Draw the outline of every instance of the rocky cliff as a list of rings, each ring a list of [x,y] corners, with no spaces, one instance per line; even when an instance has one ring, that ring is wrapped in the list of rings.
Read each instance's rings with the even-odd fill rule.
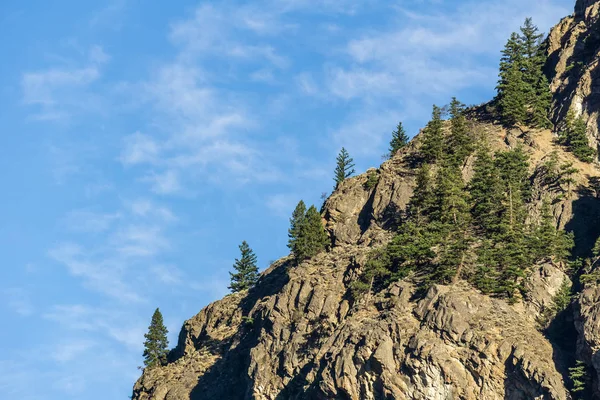
[[[145,371],[134,387],[133,400],[266,399],[570,399],[568,369],[578,358],[587,364],[595,397],[600,398],[600,286],[575,282],[578,293],[569,307],[557,315],[547,313],[562,285],[569,280],[565,266],[548,263],[533,266],[526,280],[527,296],[514,304],[482,294],[460,279],[452,285],[434,285],[423,294],[410,279],[394,283],[382,291],[354,301],[349,289],[364,267],[371,249],[385,245],[390,240],[399,212],[406,208],[415,184],[414,152],[419,148],[420,137],[380,167],[343,182],[324,204],[323,221],[333,241],[331,250],[295,267],[288,257],[273,263],[251,290],[226,296],[185,322],[168,365]],[[568,191],[551,206],[557,226],[575,233],[576,254],[587,256],[600,233],[600,202],[595,182],[600,176],[598,165],[582,163],[554,143],[555,133],[549,130],[533,130],[522,127],[507,130],[475,113],[470,117],[470,130],[497,151],[521,145],[530,157],[532,182],[553,152],[578,170]],[[548,36],[549,66],[555,98],[554,117],[559,120],[570,106],[589,117],[592,136],[597,137],[598,115],[596,69],[600,44],[589,38],[599,33],[596,23],[600,1],[578,0],[575,14],[562,20]],[[538,218],[541,204],[549,189],[534,185],[534,200],[529,206],[530,219]],[[463,166],[464,179],[471,179],[473,156]],[[378,182],[373,186],[365,183],[375,174]]]

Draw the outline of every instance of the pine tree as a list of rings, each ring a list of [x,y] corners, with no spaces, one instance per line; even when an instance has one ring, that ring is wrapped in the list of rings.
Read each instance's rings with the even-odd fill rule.
[[[475,272],[471,280],[474,286],[485,294],[493,294],[499,292],[499,272],[497,268],[497,263],[498,257],[492,240],[488,239],[484,239],[477,250],[477,259]]]
[[[472,138],[468,135],[467,121],[465,115],[465,105],[453,97],[450,104],[451,128],[451,132],[448,141],[448,153],[450,161],[452,164],[460,166],[464,163],[466,159],[474,150]]]
[[[528,88],[523,80],[523,75],[519,65],[515,63],[509,68],[498,87],[498,104],[503,122],[508,125],[514,125],[524,123],[527,117],[527,112],[526,105]]]
[[[520,230],[524,224],[526,215],[525,210],[525,202],[528,201],[531,194],[529,178],[529,170],[528,157],[520,146],[512,150],[496,153],[495,162],[500,177],[503,183],[505,193],[503,205],[501,226],[504,232]]]
[[[429,212],[435,201],[433,190],[433,183],[431,175],[431,167],[427,164],[423,164],[417,172],[414,191],[407,207],[407,211],[409,218],[421,224],[424,220],[425,216],[429,214]]]
[[[547,78],[540,68],[534,80],[534,85],[533,89],[534,93],[531,106],[532,110],[530,123],[533,126],[541,128],[549,128],[553,125],[548,117],[552,101],[552,94],[550,90],[550,85]]]
[[[311,206],[307,211],[304,218],[298,226],[298,235],[295,241],[294,239],[292,250],[294,254],[295,258],[298,263],[311,258],[325,250],[329,242],[328,236],[324,229],[321,216],[315,207]]]
[[[392,134],[392,138],[390,142],[389,148],[389,152],[387,156],[388,159],[392,158],[396,153],[399,150],[405,147],[409,143],[409,138],[404,129],[402,122],[399,122],[395,130]]]
[[[529,17],[525,19],[524,24],[520,27],[521,35],[521,40],[524,57],[528,59],[532,59],[538,55],[539,49],[543,38],[543,34],[539,33],[538,27],[533,24],[533,19]]]
[[[497,250],[498,262],[501,272],[498,290],[508,296],[513,301],[516,289],[522,290],[522,283],[527,269],[532,264],[531,253],[528,247],[525,225],[526,212],[525,203],[530,198],[530,189],[528,157],[519,146],[518,147],[513,150],[497,153],[495,157],[495,162],[502,180],[505,193],[502,204],[499,223],[499,234],[493,238],[498,242]]]
[[[499,172],[489,150],[485,146],[477,152],[476,160],[474,164],[474,174],[469,184],[469,190],[471,198],[472,210],[472,214],[477,227],[489,236],[499,230],[501,209],[500,205],[504,194],[502,183]]]
[[[574,110],[569,110],[563,122],[562,127],[558,135],[558,142],[563,145],[579,159],[585,162],[593,162],[596,155],[596,151],[590,147],[587,135],[587,125],[583,116],[576,117]]]
[[[440,236],[440,244],[439,259],[432,277],[435,282],[448,283],[461,272],[466,260],[466,253],[469,247],[468,230],[470,223],[470,216],[467,195],[460,168],[455,165],[445,163],[440,168],[436,177],[435,198],[435,205],[431,213],[431,219],[435,221],[434,226]]]
[[[423,141],[421,149],[421,154],[426,162],[430,163],[434,163],[442,157],[444,144],[443,125],[441,114],[442,112],[440,107],[433,105],[432,118],[426,127],[423,132]]]
[[[306,206],[304,202],[300,200],[295,209],[290,220],[290,227],[288,231],[288,248],[293,251],[296,242],[299,236],[300,227],[304,221],[306,216]]]
[[[596,152],[589,145],[587,134],[587,125],[582,115],[580,117],[575,119],[569,134],[569,146],[574,155],[580,160],[586,162],[593,162]]]
[[[168,331],[163,322],[163,317],[159,309],[157,308],[152,316],[151,323],[148,329],[148,333],[144,335],[146,339],[144,343],[144,364],[146,368],[153,368],[165,364],[167,359],[168,349],[168,341],[167,337]]]
[[[248,289],[254,285],[258,279],[259,276],[257,264],[257,257],[246,241],[243,241],[239,247],[241,254],[241,258],[235,260],[235,263],[233,267],[237,272],[234,273],[230,272],[230,276],[231,282],[228,288],[233,292],[239,292]]]
[[[544,201],[542,205],[540,223],[531,236],[530,244],[530,248],[533,254],[533,262],[536,263],[545,259],[550,259],[556,261],[566,261],[571,254],[571,251],[574,246],[574,238],[572,233],[568,233],[562,230],[557,229],[554,219],[551,212],[549,201]]]
[[[577,360],[576,365],[573,367],[569,368],[569,376],[572,381],[573,385],[571,392],[577,395],[581,399],[586,398],[582,395],[588,388],[590,378],[588,373],[587,366],[583,361]]]
[[[542,35],[533,23],[531,18],[527,18],[520,30],[521,34],[513,33],[504,48],[500,64],[499,79],[497,88],[498,94],[497,98],[498,106],[503,122],[508,125],[527,123],[536,127],[550,127],[551,125],[548,115],[552,99],[548,80],[543,71],[547,59],[542,44]]]
[[[335,189],[347,178],[355,173],[353,161],[346,149],[343,146],[336,160],[336,168],[334,173]]]

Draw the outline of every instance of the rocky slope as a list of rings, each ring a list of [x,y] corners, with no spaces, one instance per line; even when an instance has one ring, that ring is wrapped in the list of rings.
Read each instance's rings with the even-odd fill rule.
[[[545,264],[534,266],[527,280],[528,297],[513,305],[481,294],[462,281],[450,286],[435,285],[422,294],[408,281],[398,282],[379,293],[354,301],[348,288],[364,266],[370,249],[389,242],[398,211],[404,210],[411,196],[416,176],[411,156],[420,144],[418,136],[411,145],[379,168],[345,181],[324,205],[324,223],[332,239],[333,249],[295,267],[287,257],[277,261],[263,273],[256,287],[249,291],[230,295],[210,305],[185,323],[168,366],[145,371],[134,387],[133,400],[266,399],[569,399],[567,369],[576,358],[585,361],[592,375],[595,394],[600,399],[600,339],[600,287],[592,284],[585,285],[571,306],[540,329],[540,322],[567,277],[562,265]],[[583,164],[554,144],[553,131],[519,128],[509,130],[473,115],[470,129],[497,150],[523,145],[530,157],[534,182],[541,166],[555,150],[560,160],[572,162],[579,171],[568,193],[552,207],[557,226],[575,232],[577,254],[588,255],[600,231],[600,199],[593,183],[600,175],[598,165]],[[598,108],[595,102],[596,66],[591,59],[568,71],[569,62],[579,62],[582,38],[594,34],[600,1],[579,0],[574,16],[565,18],[552,30],[548,41],[555,105],[554,114],[557,119],[571,106],[590,116],[590,125],[598,125]],[[536,199],[529,209],[530,218],[535,219],[547,190],[539,185],[534,188]],[[468,160],[463,169],[465,179],[471,178],[473,159]],[[377,174],[377,184],[369,189],[366,184],[369,174]]]
[[[551,88],[555,95],[554,120],[558,121],[565,116],[569,109],[575,110],[578,115],[582,114],[588,118],[588,124],[591,140],[598,145],[600,121],[600,70],[599,66],[600,42],[600,24],[599,20],[600,2],[593,0],[577,0],[574,15],[565,18],[555,27],[551,31],[548,38],[548,52],[549,56],[548,73],[552,75]]]

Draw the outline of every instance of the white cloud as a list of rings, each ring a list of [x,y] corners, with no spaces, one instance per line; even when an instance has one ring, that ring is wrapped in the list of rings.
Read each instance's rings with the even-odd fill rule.
[[[163,236],[162,229],[157,226],[133,225],[129,225],[116,232],[116,233],[110,240],[115,249],[120,255],[128,258],[135,257],[152,257],[164,250],[169,249],[170,245],[167,239]]]
[[[139,132],[135,132],[135,133],[124,138],[124,148],[121,155],[121,161],[126,165],[132,165],[144,163],[152,163],[156,160],[160,150],[158,144],[150,137]]]
[[[96,346],[97,343],[88,339],[71,339],[69,341],[57,344],[52,350],[51,357],[59,363],[63,363],[71,361],[76,358],[80,357],[89,350]]]
[[[183,274],[181,270],[176,267],[172,265],[157,265],[151,268],[152,272],[159,281],[167,285],[180,285],[183,281]]]
[[[157,218],[161,221],[168,222],[174,222],[178,219],[172,211],[168,207],[164,206],[160,206],[156,204],[152,201],[147,199],[140,198],[132,201],[126,202],[126,207],[131,211],[133,215],[141,217]]]
[[[18,314],[22,316],[29,316],[33,314],[35,310],[35,308],[32,302],[31,296],[29,292],[23,288],[9,288],[2,292],[4,298],[5,303],[9,309]]]
[[[83,232],[96,233],[103,232],[109,229],[115,221],[122,216],[118,213],[99,213],[88,210],[75,210],[68,213],[65,219],[66,226],[69,230],[77,232]]]
[[[152,191],[158,194],[172,194],[180,192],[182,188],[180,181],[179,174],[175,169],[171,169],[165,171],[161,173],[152,173],[143,178],[143,182],[144,181],[152,183]]]
[[[93,258],[94,252],[85,249],[74,243],[65,242],[55,247],[49,251],[49,256],[57,262],[64,265],[73,276],[82,278],[87,286],[106,295],[117,299],[122,302],[141,302],[143,299],[125,280],[123,276],[123,260],[108,257],[95,259]],[[133,247],[129,249],[125,247],[121,250],[123,253],[134,252],[141,253],[143,250],[138,247]]]
[[[109,57],[100,46],[92,46],[89,51],[88,60],[82,65],[70,65],[50,68],[33,72],[23,73],[21,81],[22,97],[24,105],[36,107],[37,111],[32,115],[35,119],[47,121],[52,120],[56,121],[69,119],[73,113],[91,109],[98,110],[100,101],[98,97],[88,90],[89,86],[98,80],[101,75],[100,67],[108,61]]]
[[[276,215],[282,217],[291,215],[294,208],[298,202],[300,197],[298,195],[290,193],[278,193],[280,194],[271,195],[267,197],[266,203],[267,207]]]
[[[401,115],[393,111],[372,110],[372,109],[367,111],[361,110],[361,112],[350,115],[340,128],[333,132],[332,136],[337,148],[345,147],[350,153],[358,156],[373,155],[378,151],[384,147],[384,138],[391,137],[391,127],[395,126],[401,119]]]
[[[131,314],[113,309],[103,309],[91,307],[80,304],[73,304],[69,305],[56,305],[52,307],[51,311],[44,314],[44,318],[57,322],[64,328],[73,331],[79,331],[98,334],[100,337],[112,339],[116,341],[130,350],[139,351],[142,347],[143,340],[141,340],[146,329],[145,324],[137,318],[132,318]],[[87,351],[86,344],[80,342],[75,348],[58,354],[58,356],[62,356],[66,357],[70,356],[69,352],[78,351]],[[87,343],[88,348],[94,346],[94,342]],[[55,353],[52,357],[56,357]]]

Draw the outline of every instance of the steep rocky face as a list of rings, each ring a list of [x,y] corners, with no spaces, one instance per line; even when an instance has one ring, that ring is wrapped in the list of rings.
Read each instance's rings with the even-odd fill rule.
[[[600,45],[600,32],[599,17],[600,3],[596,0],[578,0],[576,6],[574,15],[565,18],[555,27],[551,30],[548,40],[548,52],[549,56],[548,71],[552,78],[551,88],[555,96],[553,115],[555,121],[563,119],[570,108],[578,115],[583,115],[588,118],[588,126],[592,143],[598,144],[600,121],[600,70],[599,65]]]
[[[353,301],[349,287],[362,271],[372,249],[388,243],[398,222],[397,215],[407,207],[415,184],[414,155],[420,145],[419,137],[379,168],[344,181],[323,205],[324,224],[332,239],[333,249],[295,267],[287,257],[274,263],[250,291],[229,295],[205,308],[185,323],[167,366],[145,371],[134,387],[133,400],[280,399],[569,399],[567,371],[577,357],[589,366],[595,399],[600,397],[600,289],[594,283],[583,286],[570,307],[554,318],[548,314],[562,285],[569,280],[564,266],[548,262],[533,266],[525,282],[527,296],[515,304],[483,295],[461,280],[449,286],[435,285],[423,293],[409,281],[399,281],[381,292]],[[600,202],[597,188],[591,183],[600,176],[598,165],[582,163],[554,143],[554,133],[548,130],[508,129],[472,117],[469,128],[496,151],[522,146],[530,158],[534,200],[528,208],[529,220],[537,220],[543,201],[553,197],[552,211],[558,227],[574,232],[577,255],[587,256],[600,233]],[[561,118],[571,106],[589,117],[592,135],[597,137],[598,125],[596,38],[600,1],[578,0],[575,15],[563,19],[551,32],[548,41],[553,91],[555,95],[554,118]],[[558,197],[542,184],[542,166],[555,150],[560,162],[572,162],[577,171],[567,192]],[[463,176],[467,181],[472,177],[473,156],[463,165]]]
[[[332,250],[294,268],[287,259],[280,260],[264,273],[256,287],[247,293],[233,294],[209,306],[184,324],[178,345],[168,366],[145,372],[135,386],[133,399],[181,400],[186,399],[499,399],[570,399],[565,386],[566,363],[560,361],[561,350],[539,331],[539,317],[551,304],[561,285],[568,279],[561,266],[546,264],[535,267],[527,281],[528,297],[515,305],[480,294],[465,283],[448,286],[435,286],[423,295],[409,282],[398,282],[382,292],[355,302],[350,296],[349,287],[365,264],[371,247],[385,244],[392,237],[388,229],[395,224],[394,215],[405,208],[413,189],[415,172],[412,166],[412,156],[419,145],[418,137],[412,145],[379,168],[345,181],[327,201],[324,208],[325,224],[335,243]],[[471,128],[498,150],[522,144],[532,159],[532,176],[551,152],[557,149],[560,160],[571,161],[579,169],[573,191],[553,206],[557,224],[576,230],[576,237],[589,235],[587,224],[577,221],[578,205],[587,195],[585,189],[589,178],[600,174],[596,167],[581,163],[554,145],[551,131],[505,130],[501,127],[473,121]],[[595,310],[580,309],[579,326],[594,326]],[[595,350],[595,333],[584,327],[580,342],[588,341]],[[368,175],[376,173],[379,180],[374,187],[367,187]],[[471,174],[472,159],[466,163],[462,173],[467,179]],[[533,204],[531,214],[534,219],[537,207]],[[594,318],[583,321],[591,312]],[[540,189],[539,202],[545,195]]]

